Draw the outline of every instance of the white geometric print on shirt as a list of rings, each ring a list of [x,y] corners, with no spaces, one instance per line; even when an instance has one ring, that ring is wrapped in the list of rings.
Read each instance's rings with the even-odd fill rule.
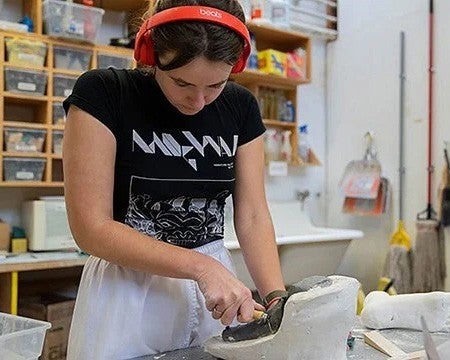
[[[230,195],[230,190],[223,190],[211,198],[179,196],[174,198],[156,199],[137,184],[133,186],[133,182],[142,184],[146,182],[157,183],[165,183],[169,186],[166,179],[152,179],[133,176],[130,185],[129,204],[124,222],[140,232],[166,242],[185,247],[196,247],[211,241],[223,238],[224,214],[225,199]],[[176,180],[178,182],[191,181],[193,180]]]
[[[196,160],[187,156],[194,149],[203,157],[205,157],[205,149],[208,145],[216,152],[219,157],[231,157],[235,155],[237,149],[238,139],[238,135],[233,135],[233,144],[229,145],[226,142],[221,136],[216,136],[217,140],[215,141],[212,136],[206,135],[202,136],[201,142],[189,131],[181,131],[187,144],[181,144],[176,140],[172,134],[162,133],[159,137],[157,133],[152,131],[152,140],[148,143],[139,135],[137,131],[133,129],[133,136],[132,151],[135,152],[135,143],[144,153],[154,154],[157,148],[161,151],[163,155],[168,156],[182,157],[184,159],[197,171],[197,164]]]

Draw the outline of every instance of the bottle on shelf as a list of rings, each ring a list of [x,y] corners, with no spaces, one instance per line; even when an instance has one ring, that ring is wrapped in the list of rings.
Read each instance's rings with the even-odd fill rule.
[[[280,151],[279,135],[278,132],[274,129],[271,128],[267,129],[264,135],[264,143],[265,161],[267,165],[270,161],[276,161],[279,159]]]
[[[308,125],[304,124],[306,125],[303,125],[299,126],[299,139],[298,152],[299,156],[303,162],[308,163],[310,162],[310,145],[308,139]]]
[[[290,137],[292,133],[290,130],[284,130],[282,133],[282,139],[280,151],[280,160],[285,161],[288,163],[291,161],[291,156],[292,150],[290,142]]]
[[[295,108],[292,102],[293,101],[288,100],[284,102],[283,106],[283,110],[281,120],[287,122],[295,122]]]

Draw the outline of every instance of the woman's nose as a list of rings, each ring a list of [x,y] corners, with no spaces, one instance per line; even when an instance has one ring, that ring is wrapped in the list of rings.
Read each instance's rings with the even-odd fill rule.
[[[196,109],[201,109],[205,106],[206,100],[205,94],[201,91],[197,91],[190,94],[189,99],[189,101],[192,107]]]

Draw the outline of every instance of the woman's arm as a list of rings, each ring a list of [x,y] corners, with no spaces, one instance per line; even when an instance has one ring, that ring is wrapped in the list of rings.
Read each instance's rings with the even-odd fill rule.
[[[227,326],[239,312],[243,321],[250,321],[254,308],[250,291],[221,264],[211,257],[192,250],[172,245],[155,239],[139,232],[124,224],[113,220],[113,192],[116,145],[114,136],[106,126],[86,112],[72,105],[69,111],[65,128],[63,154],[65,196],[70,228],[79,247],[92,255],[122,266],[148,273],[169,277],[191,279],[197,282],[206,299],[206,306],[211,312],[214,307],[226,311],[220,320]]]
[[[235,230],[242,250],[247,267],[262,298],[272,291],[285,289],[275,239],[274,229],[266,201],[264,183],[264,161],[263,138],[261,136],[239,147],[236,156],[236,183],[233,197]]]

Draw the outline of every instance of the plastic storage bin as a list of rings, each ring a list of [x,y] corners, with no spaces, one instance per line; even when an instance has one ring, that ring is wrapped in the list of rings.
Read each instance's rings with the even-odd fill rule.
[[[5,40],[7,52],[7,58],[10,63],[16,65],[37,66],[44,67],[47,51],[47,46],[44,42],[39,41],[17,38],[7,38]]]
[[[45,140],[46,130],[42,129],[11,128],[5,128],[4,131],[5,145],[6,151],[11,152],[43,152],[43,145]]]
[[[71,70],[76,71],[85,71],[89,70],[92,55],[92,51],[79,49],[58,46],[54,46],[54,54],[55,68]]]
[[[47,73],[43,71],[39,71],[18,69],[9,68],[5,67],[5,87],[6,91],[16,92],[29,94],[34,95],[44,95],[45,93],[47,81]]]
[[[97,62],[98,68],[105,68],[112,67],[120,69],[124,69],[131,68],[132,62],[132,58],[127,56],[115,55],[107,54],[103,53],[103,54],[99,53],[97,56]]]
[[[11,360],[15,359],[26,360],[35,360],[41,355],[46,331],[51,327],[51,323],[3,313],[0,313],[0,359]]]
[[[72,91],[77,79],[77,77],[65,75],[58,74],[55,74],[53,78],[53,90],[54,94],[52,95],[59,97],[68,97],[72,92]]]
[[[97,35],[101,25],[104,13],[103,9],[57,0],[45,0],[43,3],[43,11],[46,33],[51,36],[73,39],[92,43],[96,42]]]
[[[53,113],[52,117],[53,121],[53,124],[57,125],[61,125],[65,124],[66,118],[66,116],[62,103],[58,102],[54,102],[52,107],[53,109]]]
[[[63,131],[58,130],[54,130],[53,133],[53,153],[59,155],[63,154],[62,153],[63,143]]]
[[[3,161],[4,171],[4,181],[42,181],[44,169],[46,161],[45,159],[37,158],[26,158],[4,157]]]

